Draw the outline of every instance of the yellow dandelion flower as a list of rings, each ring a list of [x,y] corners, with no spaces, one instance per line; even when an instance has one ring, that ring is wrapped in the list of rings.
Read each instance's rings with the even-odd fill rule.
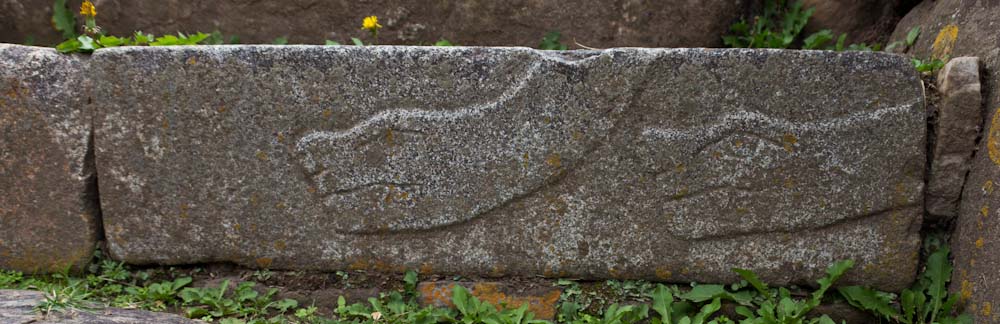
[[[362,29],[368,30],[374,32],[383,27],[378,23],[378,21],[377,16],[369,16],[364,18],[363,22]]]
[[[96,8],[91,1],[87,0],[84,0],[81,6],[80,13],[80,14],[86,17],[95,17],[97,13],[96,12]]]

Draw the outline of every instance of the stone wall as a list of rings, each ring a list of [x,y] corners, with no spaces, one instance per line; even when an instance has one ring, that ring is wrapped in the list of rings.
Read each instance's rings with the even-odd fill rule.
[[[530,275],[710,282],[735,282],[731,267],[751,268],[772,284],[810,285],[833,260],[853,259],[859,264],[842,281],[896,291],[910,284],[916,272],[923,204],[925,129],[922,86],[906,58],[884,53],[678,49],[619,49],[597,52],[548,52],[517,48],[337,47],[203,46],[99,49],[89,60],[54,56],[86,67],[75,71],[95,81],[68,96],[93,102],[93,151],[99,176],[103,230],[111,257],[131,263],[168,265],[207,262],[231,262],[259,268],[328,270],[359,269],[493,276]],[[51,51],[10,45],[4,47],[15,62]],[[37,231],[16,230],[7,236],[30,243]],[[6,129],[22,127],[27,120],[16,116]],[[55,100],[31,89],[36,101]],[[18,87],[45,87],[18,81]]]

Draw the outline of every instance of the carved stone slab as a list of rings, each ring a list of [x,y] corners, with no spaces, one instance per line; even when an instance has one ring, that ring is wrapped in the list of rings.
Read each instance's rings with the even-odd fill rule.
[[[910,283],[915,272],[922,205],[925,148],[922,86],[906,59],[887,54],[693,49],[617,49],[598,52],[546,52],[520,48],[336,47],[312,46],[225,46],[186,48],[123,48],[97,51],[94,75],[102,80],[95,95],[103,100],[96,115],[97,160],[109,250],[114,257],[133,263],[171,264],[221,261],[259,267],[333,270],[345,268],[492,275],[534,275],[716,282],[737,280],[730,267],[752,268],[774,284],[810,284],[832,261],[851,258],[859,264],[844,280],[896,291]]]
[[[96,194],[96,171],[93,162],[91,111],[87,105],[90,93],[86,58],[60,54],[50,48],[0,44],[0,269],[9,269],[32,273],[60,272],[70,268],[79,269],[90,260],[99,236],[100,216]]]

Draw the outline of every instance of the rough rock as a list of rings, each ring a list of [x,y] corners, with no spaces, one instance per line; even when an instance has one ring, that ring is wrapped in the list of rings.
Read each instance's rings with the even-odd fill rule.
[[[895,0],[803,0],[803,8],[815,8],[813,13],[803,32],[805,36],[824,29],[830,29],[836,36],[844,33],[848,35],[847,44],[864,42],[870,44],[883,42],[892,33],[894,24],[899,19],[895,10],[899,1]]]
[[[52,312],[47,315],[41,315],[34,310],[35,306],[45,299],[45,294],[38,291],[16,290],[0,290],[0,322],[8,324],[57,324],[141,324],[152,323],[175,324],[195,324],[204,322],[188,319],[175,314],[150,312],[141,310],[131,310],[114,308],[79,310],[69,310],[65,312]]]
[[[730,282],[739,280],[730,267],[752,268],[770,283],[811,285],[834,260],[853,259],[859,264],[843,281],[898,291],[914,277],[923,202],[925,128],[921,82],[905,58],[889,54],[695,49],[620,49],[597,52],[548,52],[516,48],[322,47],[227,46],[187,48],[118,48],[96,52],[94,76],[103,80],[94,93],[104,100],[95,116],[96,147],[108,250],[117,259],[138,264],[225,262],[275,269],[422,269],[424,273],[625,278],[686,282]]]
[[[941,97],[937,107],[936,123],[934,129],[936,135],[931,152],[931,158],[925,204],[928,216],[941,220],[950,219],[957,215],[960,197],[970,165],[970,161],[976,149],[976,141],[980,133],[982,122],[982,95],[980,85],[978,57],[961,57],[950,60],[937,76],[937,87]]]
[[[710,47],[722,45],[721,38],[731,24],[747,13],[753,0],[656,1],[550,0],[513,0],[500,2],[492,0],[447,1],[425,0],[354,1],[350,0],[323,1],[305,0],[269,1],[249,3],[239,0],[226,0],[199,2],[177,0],[151,1],[96,0],[98,25],[113,35],[129,35],[138,30],[158,34],[218,30],[227,35],[238,35],[243,43],[269,43],[277,37],[288,37],[291,43],[321,44],[327,39],[349,44],[351,36],[371,40],[360,28],[362,17],[376,14],[384,27],[379,36],[380,44],[432,44],[442,38],[463,45],[537,46],[548,31],[561,31],[565,45],[573,45],[575,41],[593,47],[645,46],[650,47]],[[0,42],[21,43],[30,35],[40,44],[55,44],[60,36],[51,27],[51,1],[0,0]],[[69,0],[71,9],[78,8],[80,1]]]
[[[922,27],[923,32],[909,53],[921,58],[974,56],[979,57],[984,106],[984,128],[964,187],[955,230],[951,237],[955,268],[950,289],[959,293],[965,309],[976,315],[976,323],[1000,323],[1000,314],[994,308],[1000,300],[1000,279],[996,269],[1000,269],[1000,206],[1000,192],[994,192],[995,185],[1000,179],[1000,71],[1000,11],[1000,2],[986,1],[939,0],[922,2],[902,19],[892,38],[901,40],[909,30],[916,26]]]
[[[435,282],[421,282],[417,288],[420,295],[420,303],[425,306],[430,305],[441,307],[455,307],[452,302],[453,290],[456,285],[464,287],[476,298],[495,306],[504,305],[509,308],[514,309],[525,306],[533,313],[535,319],[554,320],[557,313],[557,306],[562,292],[560,288],[553,286],[524,285],[524,283],[480,282],[433,281]]]
[[[59,272],[71,267],[80,267],[89,261],[99,235],[100,213],[97,204],[95,170],[92,152],[91,114],[87,106],[89,86],[84,74],[86,59],[74,56],[61,55],[49,48],[0,44],[0,269],[12,269],[30,273]]]

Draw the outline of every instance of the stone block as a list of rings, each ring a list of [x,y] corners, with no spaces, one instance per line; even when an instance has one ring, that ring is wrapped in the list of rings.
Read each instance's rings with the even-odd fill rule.
[[[738,281],[731,267],[751,268],[773,285],[810,284],[835,260],[854,259],[858,265],[842,282],[868,284],[890,291],[908,286],[916,272],[924,187],[925,127],[921,81],[906,58],[883,53],[684,49],[616,49],[597,52],[549,52],[520,48],[340,47],[328,46],[204,46],[102,49],[92,57],[100,83],[94,93],[103,100],[95,116],[96,152],[109,253],[135,265],[228,262],[262,268],[332,270],[339,269],[420,270],[438,274],[554,276],[712,282]]]

